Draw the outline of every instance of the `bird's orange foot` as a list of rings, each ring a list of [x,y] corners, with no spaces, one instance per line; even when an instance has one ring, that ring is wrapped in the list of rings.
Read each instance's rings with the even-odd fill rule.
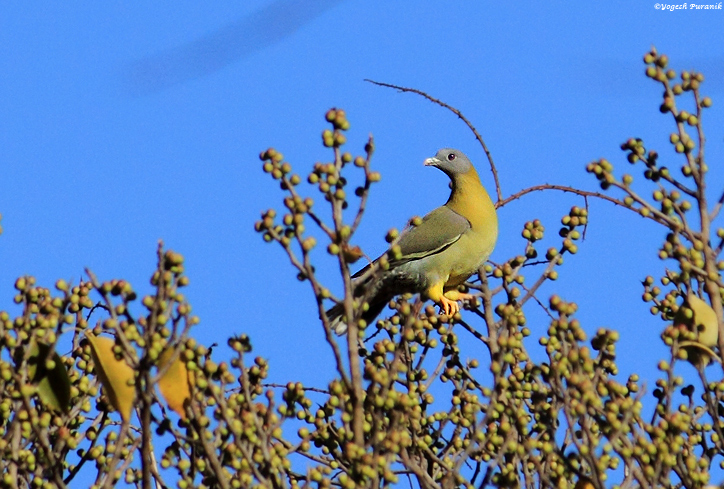
[[[439,304],[442,310],[446,315],[451,316],[458,312],[460,308],[458,302],[454,300],[449,299],[443,295],[441,296]]]
[[[455,302],[455,312],[459,311],[458,301],[471,301],[474,306],[475,302],[474,301],[478,296],[468,293],[462,293],[457,290],[453,289],[454,290],[449,290],[444,293],[443,298],[449,301]]]

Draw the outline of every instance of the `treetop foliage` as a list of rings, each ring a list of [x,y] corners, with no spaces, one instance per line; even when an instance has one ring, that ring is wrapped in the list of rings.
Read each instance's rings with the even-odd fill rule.
[[[702,94],[703,74],[669,69],[667,57],[653,50],[645,55],[646,73],[663,92],[660,111],[671,118],[673,155],[664,157],[635,136],[620,145],[632,173],[622,173],[607,159],[592,161],[585,168],[599,183],[601,192],[547,184],[524,189],[505,197],[498,183],[497,170],[480,134],[460,111],[419,90],[377,83],[422,96],[461,117],[482,145],[495,178],[498,209],[532,192],[569,192],[576,205],[565,211],[553,234],[538,220],[522,223],[519,250],[497,250],[506,260],[487,263],[464,287],[477,297],[451,318],[413,295],[397,296],[374,325],[358,319],[364,305],[353,302],[351,274],[354,264],[370,262],[356,236],[380,173],[374,170],[374,142],[371,136],[358,156],[346,150],[349,121],[344,109],[329,109],[321,141],[330,155],[303,176],[274,147],[261,152],[262,168],[280,185],[283,207],[266,209],[254,227],[264,240],[282,247],[298,279],[310,285],[327,343],[318,349],[334,358],[333,380],[327,386],[305,386],[291,378],[285,386],[267,383],[270,365],[262,356],[253,357],[250,337],[242,333],[228,339],[228,348],[200,344],[193,328],[199,321],[182,291],[189,283],[182,256],[160,244],[150,292],[142,297],[124,279],[100,280],[88,269],[86,279],[75,285],[59,280],[52,289],[38,285],[32,276],[16,281],[15,313],[0,311],[0,487],[79,487],[80,480],[92,480],[93,487],[353,488],[404,487],[440,488],[529,487],[702,487],[710,483],[712,470],[724,463],[724,398],[722,314],[724,230],[713,225],[724,203],[724,196],[708,193],[703,114],[713,101]],[[542,284],[556,281],[567,255],[576,253],[588,225],[588,200],[602,199],[622,212],[634,212],[662,227],[664,239],[657,253],[664,265],[642,279],[643,297],[662,324],[661,340],[670,347],[670,355],[658,364],[660,375],[648,393],[638,375],[619,380],[616,359],[617,331],[601,328],[589,338],[576,316],[577,304],[561,296],[539,297]],[[344,304],[348,328],[344,337],[336,336],[324,311],[334,304]],[[334,260],[343,289],[323,283],[317,271],[323,260]],[[533,307],[549,316],[543,337],[533,338],[528,318]],[[698,378],[684,380],[681,366],[692,363]],[[385,236],[394,254],[399,232],[393,229]],[[380,273],[388,263],[383,257],[370,273]],[[482,346],[482,359],[469,353]],[[634,172],[644,177],[635,185]]]

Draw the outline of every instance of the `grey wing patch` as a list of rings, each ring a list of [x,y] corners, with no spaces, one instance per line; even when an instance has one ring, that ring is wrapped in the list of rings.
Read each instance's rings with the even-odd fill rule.
[[[402,255],[399,260],[389,258],[391,269],[402,264],[428,256],[442,251],[457,241],[471,226],[467,219],[445,206],[443,206],[432,211],[422,218],[422,222],[419,226],[411,227],[404,230],[398,242]],[[351,277],[357,279],[365,274],[370,269],[369,263]],[[362,290],[367,284],[367,280],[354,285]],[[378,257],[375,262],[379,261]]]
[[[394,260],[392,264],[396,265],[428,256],[442,251],[457,241],[471,226],[467,219],[445,206],[441,206],[425,216],[419,226],[410,227],[404,231],[398,243],[402,253],[401,260]]]

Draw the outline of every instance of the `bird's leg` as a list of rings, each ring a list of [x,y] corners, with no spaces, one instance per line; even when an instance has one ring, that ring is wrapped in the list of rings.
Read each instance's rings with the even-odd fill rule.
[[[475,295],[467,293],[463,293],[457,290],[457,288],[453,288],[444,292],[443,297],[455,301],[457,306],[457,301],[461,301],[465,300],[469,301],[473,301],[476,297]],[[473,306],[476,303],[472,302]]]
[[[476,296],[472,294],[459,292],[457,289],[452,289],[444,292],[444,296],[451,300],[459,301],[464,300],[473,300]]]
[[[460,308],[458,303],[456,297],[451,297],[443,291],[443,283],[438,283],[429,288],[426,295],[440,306],[441,310],[445,315],[452,316],[459,311]]]
[[[460,307],[457,301],[448,299],[444,294],[440,296],[439,304],[445,314],[452,317],[455,313],[459,312]]]

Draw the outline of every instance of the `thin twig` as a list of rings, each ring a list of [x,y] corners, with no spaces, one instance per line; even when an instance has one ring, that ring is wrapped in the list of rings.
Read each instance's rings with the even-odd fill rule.
[[[404,92],[414,93],[422,96],[434,103],[449,110],[459,117],[468,127],[473,133],[483,149],[488,159],[495,183],[497,198],[499,203],[502,199],[502,192],[496,168],[492,156],[480,134],[470,121],[459,110],[440,100],[431,96],[425,92],[417,89],[403,87],[382,82],[378,82],[370,79],[364,79],[368,82],[378,86],[392,88]]]
[[[315,392],[330,395],[330,390],[322,389],[314,387],[302,387],[301,390]],[[268,388],[282,388],[286,389],[288,384],[267,383],[263,383],[262,386]]]
[[[573,193],[584,197],[595,197],[625,208],[629,208],[622,201],[598,192],[587,191],[568,186],[551,184],[541,184],[523,189],[496,203],[496,209],[504,206],[514,200],[516,200],[529,193],[546,190],[556,190],[569,193]]]

